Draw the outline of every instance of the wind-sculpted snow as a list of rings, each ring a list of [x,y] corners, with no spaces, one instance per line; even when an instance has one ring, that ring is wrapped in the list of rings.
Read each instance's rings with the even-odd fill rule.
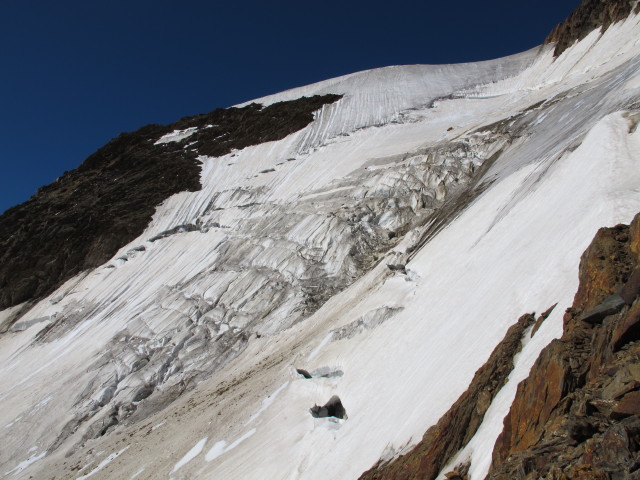
[[[638,106],[638,17],[632,16],[622,24],[612,25],[598,41],[589,36],[554,60],[551,46],[499,61],[465,65],[393,67],[354,74],[266,98],[266,103],[326,92],[343,95],[342,99],[317,111],[312,124],[283,138],[219,155],[200,153],[202,190],[179,193],[164,201],[143,233],[101,266],[72,279],[20,317],[13,330],[0,337],[0,378],[6,387],[0,394],[1,466],[8,473],[36,453],[48,452],[22,470],[35,478],[73,478],[79,468],[97,478],[356,478],[380,459],[388,460],[414,445],[466,389],[475,373],[520,314],[559,305],[516,359],[512,380],[498,393],[475,437],[463,453],[474,480],[486,474],[496,433],[515,393],[515,382],[524,376],[542,348],[561,332],[561,316],[576,290],[579,257],[598,227],[630,220],[640,209]],[[344,418],[310,414],[336,395],[348,415]],[[149,144],[177,145],[162,131]],[[119,452],[104,470],[97,470],[106,452]],[[585,41],[594,66],[584,70]],[[0,320],[16,313],[6,310]]]

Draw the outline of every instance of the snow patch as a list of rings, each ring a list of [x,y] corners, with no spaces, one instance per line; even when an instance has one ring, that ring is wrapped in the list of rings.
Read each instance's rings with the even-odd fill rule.
[[[275,391],[273,393],[263,400],[261,408],[249,418],[245,425],[249,424],[259,417],[274,401],[280,392],[284,390],[289,384],[289,380],[282,385]]]
[[[134,474],[133,475],[130,479],[131,480],[133,480],[142,474],[145,470],[145,468],[142,468]]]
[[[98,466],[85,475],[77,478],[76,480],[83,480],[92,476],[104,468],[128,449],[131,447],[127,446],[121,450],[110,455],[100,462]]]
[[[334,332],[329,332],[323,339],[317,347],[311,352],[307,358],[307,361],[310,361],[317,356],[324,346],[330,341],[332,337]]]
[[[199,129],[196,127],[192,127],[182,130],[174,130],[173,132],[166,134],[156,141],[154,145],[164,144],[174,142],[178,142],[194,134]]]
[[[201,453],[207,441],[208,437],[205,437],[198,442],[180,461],[176,463],[172,471],[172,473],[176,472],[179,469],[192,460]]]
[[[222,455],[229,452],[235,448],[243,442],[254,435],[258,431],[254,428],[244,434],[228,446],[224,440],[216,443],[206,454],[205,459],[208,462],[210,462]]]
[[[165,424],[167,422],[165,421],[164,421],[160,423],[155,425],[152,427],[152,431],[153,431],[159,428]]]
[[[44,451],[39,454],[35,454],[28,458],[28,459],[21,462],[13,469],[7,472],[5,472],[5,476],[12,475],[10,474],[16,475],[20,473],[32,464],[45,457],[48,451]],[[33,451],[33,447],[32,449],[29,451]]]
[[[19,416],[9,423],[4,426],[5,429],[11,428],[13,425],[20,421],[23,417],[21,416]]]

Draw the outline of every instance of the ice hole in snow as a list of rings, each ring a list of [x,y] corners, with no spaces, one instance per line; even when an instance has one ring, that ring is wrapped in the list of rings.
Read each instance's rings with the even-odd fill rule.
[[[346,419],[347,417],[346,411],[338,395],[333,395],[326,404],[322,406],[314,405],[310,410],[311,415],[315,418],[320,418],[333,417],[341,419]]]
[[[387,264],[388,269],[394,272],[399,272],[402,274],[407,274],[406,268],[406,264]]]
[[[300,368],[296,368],[296,373],[302,376],[306,379],[319,378],[325,378],[342,377],[344,373],[340,368],[321,367],[309,372],[308,370]]]

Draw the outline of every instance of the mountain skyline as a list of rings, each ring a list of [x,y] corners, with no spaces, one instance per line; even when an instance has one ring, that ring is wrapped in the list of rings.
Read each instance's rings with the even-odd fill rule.
[[[392,8],[380,2],[325,3],[322,8],[294,6],[293,2],[279,2],[268,7],[255,1],[223,6],[194,1],[180,7],[168,1],[100,4],[72,1],[58,3],[27,1],[0,6],[0,39],[5,47],[0,55],[6,74],[0,80],[3,112],[0,148],[3,173],[0,177],[0,212],[27,200],[40,187],[79,165],[84,159],[116,135],[152,123],[167,124],[186,116],[236,104],[283,90],[358,71],[390,65],[455,63],[492,59],[519,52],[541,44],[548,32],[577,6],[577,1],[539,2],[534,9],[497,1],[480,7],[477,3],[427,4],[410,1],[396,2]]]

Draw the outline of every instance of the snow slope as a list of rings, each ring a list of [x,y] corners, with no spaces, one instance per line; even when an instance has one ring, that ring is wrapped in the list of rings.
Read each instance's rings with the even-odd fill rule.
[[[318,111],[312,125],[282,140],[252,147],[217,158],[202,157],[202,191],[176,194],[159,207],[148,229],[104,266],[74,278],[30,310],[0,342],[0,433],[0,472],[9,478],[97,478],[353,479],[382,458],[389,459],[420,439],[466,388],[473,375],[520,315],[560,304],[519,355],[511,379],[492,404],[477,435],[458,457],[472,459],[471,478],[480,480],[487,471],[493,445],[520,379],[524,378],[542,347],[561,333],[562,317],[576,290],[579,257],[599,227],[629,221],[640,209],[640,133],[637,129],[640,100],[640,17],[632,16],[603,33],[595,32],[553,60],[551,46],[490,62],[463,65],[392,67],[353,74],[257,100],[266,103],[323,93],[344,94],[343,99]],[[308,408],[322,404],[339,394],[348,418],[312,418]],[[454,212],[440,229],[432,229],[439,209],[453,207]],[[150,141],[178,141],[187,137],[182,133]],[[304,378],[295,369],[307,370],[313,378]]]

